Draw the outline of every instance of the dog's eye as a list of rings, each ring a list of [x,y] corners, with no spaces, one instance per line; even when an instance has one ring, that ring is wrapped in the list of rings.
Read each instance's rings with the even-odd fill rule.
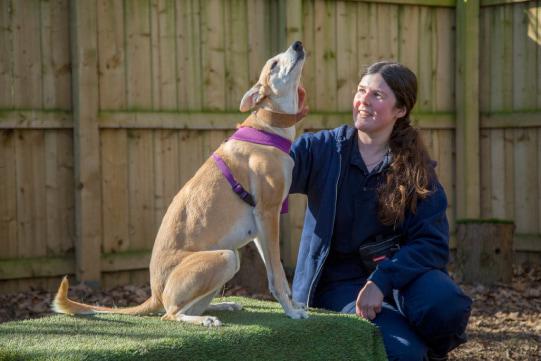
[[[275,68],[278,63],[278,61],[274,61],[271,66],[271,70]]]

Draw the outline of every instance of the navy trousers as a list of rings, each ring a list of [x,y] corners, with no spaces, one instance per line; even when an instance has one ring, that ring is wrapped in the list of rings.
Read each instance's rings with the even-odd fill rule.
[[[445,272],[434,270],[425,273],[401,290],[395,290],[393,300],[389,299],[384,302],[382,310],[372,322],[380,329],[389,361],[423,361],[429,349],[434,353],[443,355],[466,341],[464,335],[471,309],[472,301],[450,278]],[[318,298],[316,306],[346,313],[355,313],[355,301],[360,290],[359,285],[344,284],[326,292]]]

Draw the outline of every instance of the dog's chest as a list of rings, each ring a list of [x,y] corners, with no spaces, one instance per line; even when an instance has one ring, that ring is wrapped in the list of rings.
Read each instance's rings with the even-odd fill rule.
[[[240,248],[248,243],[257,236],[257,229],[254,215],[251,208],[246,207],[246,210],[242,212],[242,214],[223,237],[223,238],[218,241],[216,245],[216,249],[230,249],[232,250]]]

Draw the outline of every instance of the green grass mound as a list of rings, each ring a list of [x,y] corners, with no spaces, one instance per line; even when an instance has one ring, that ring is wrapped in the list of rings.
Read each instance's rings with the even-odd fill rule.
[[[0,324],[0,360],[199,360],[327,360],[355,360],[382,361],[386,360],[384,348],[377,329],[372,324],[353,315],[345,315],[311,309],[309,320],[293,320],[286,317],[278,303],[235,297],[229,297],[216,301],[233,301],[241,303],[245,309],[241,311],[210,312],[224,323],[220,328],[208,328],[171,321],[161,321],[159,316],[144,316],[105,315],[69,317],[63,314],[37,319]]]

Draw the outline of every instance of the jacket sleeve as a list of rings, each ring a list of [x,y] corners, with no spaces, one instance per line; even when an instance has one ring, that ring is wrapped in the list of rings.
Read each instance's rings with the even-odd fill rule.
[[[308,190],[310,176],[312,165],[311,142],[310,138],[311,134],[307,133],[298,138],[293,144],[289,154],[293,159],[295,164],[294,165],[292,177],[292,181],[289,193],[296,193],[307,194]]]
[[[408,212],[403,225],[403,235],[405,240],[399,251],[396,252],[392,258],[379,263],[376,269],[369,277],[380,289],[384,295],[389,295],[393,289],[400,289],[427,271],[435,269],[445,269],[449,259],[449,248],[448,244],[449,230],[446,214],[447,200],[445,193],[441,185],[437,183],[435,187],[435,191],[426,198],[419,201],[415,213]]]

